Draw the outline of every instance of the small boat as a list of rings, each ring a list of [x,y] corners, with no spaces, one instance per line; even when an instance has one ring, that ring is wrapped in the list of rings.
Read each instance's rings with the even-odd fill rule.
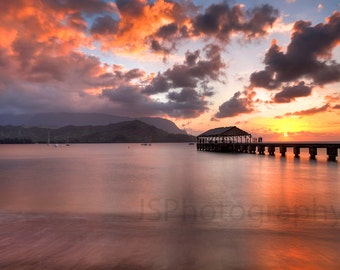
[[[189,142],[188,145],[195,145],[195,143],[193,142]]]

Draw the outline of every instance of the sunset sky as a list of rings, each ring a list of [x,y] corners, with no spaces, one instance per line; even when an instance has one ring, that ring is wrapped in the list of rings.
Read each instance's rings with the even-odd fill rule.
[[[268,140],[340,140],[340,1],[336,0],[258,0],[254,1],[152,0],[13,0],[0,2],[0,114],[14,114],[52,112],[82,112],[105,113],[124,116],[150,116],[167,118],[192,134],[196,135],[210,128],[235,125],[257,136],[261,136]]]

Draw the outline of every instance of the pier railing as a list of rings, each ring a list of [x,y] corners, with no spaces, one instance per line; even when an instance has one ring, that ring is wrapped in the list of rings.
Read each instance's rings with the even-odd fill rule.
[[[285,156],[288,148],[292,148],[294,153],[295,157],[299,157],[301,148],[309,148],[309,154],[311,159],[315,159],[319,148],[325,148],[329,160],[335,161],[338,154],[338,149],[340,149],[340,143],[324,142],[240,142],[242,143],[234,142],[229,142],[229,143],[214,141],[208,142],[197,142],[197,150],[201,151],[224,152],[232,152],[247,153],[264,155],[266,151],[266,147],[269,155],[275,155],[275,149],[278,148],[281,156]]]

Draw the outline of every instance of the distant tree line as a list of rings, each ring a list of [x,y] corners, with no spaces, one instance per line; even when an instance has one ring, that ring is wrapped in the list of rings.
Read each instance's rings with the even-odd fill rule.
[[[28,138],[4,138],[0,139],[0,144],[32,144],[35,143],[31,140],[33,139]]]

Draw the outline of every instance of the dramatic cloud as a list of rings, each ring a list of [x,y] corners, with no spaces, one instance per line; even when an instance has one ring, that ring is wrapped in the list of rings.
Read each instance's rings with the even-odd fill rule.
[[[44,0],[43,3],[53,10],[62,12],[66,11],[69,12],[78,11],[83,12],[87,15],[91,15],[100,14],[106,12],[114,12],[115,10],[114,6],[106,1],[102,0],[85,0],[87,1],[79,0],[75,0],[69,1],[71,0],[62,1],[48,0]]]
[[[220,118],[231,117],[236,116],[240,114],[254,112],[252,98],[253,93],[248,93],[248,95],[246,95],[247,93],[236,92],[233,96],[232,98],[225,102],[220,106],[219,105],[219,110],[215,115],[216,118]]]
[[[116,0],[116,7],[118,15],[117,25],[115,24],[116,20],[112,19],[110,23],[113,25],[114,31],[106,33],[106,38],[97,36],[93,36],[100,40],[104,49],[111,50],[122,53],[134,53],[147,50],[158,53],[167,54],[175,48],[175,40],[186,36],[186,25],[193,13],[199,10],[190,1],[180,2],[174,2],[159,0],[151,4],[144,0]],[[108,23],[101,23],[104,25],[108,25]]]
[[[229,7],[228,3],[226,2],[219,4],[213,4],[208,7],[204,14],[200,14],[192,19],[193,31],[194,35],[204,35],[218,38],[221,41],[229,41],[231,33],[240,32],[249,38],[265,35],[267,33],[267,29],[273,25],[278,16],[278,11],[269,5],[264,5],[260,7],[257,7],[252,10],[244,12],[242,5],[236,5],[233,7]]]
[[[325,101],[326,99],[327,103],[335,103],[340,102],[340,93],[333,93],[335,94],[325,96]]]
[[[98,37],[98,36],[105,35],[113,35],[117,33],[118,29],[118,22],[114,20],[111,16],[107,15],[102,17],[97,17],[91,28],[91,34]]]
[[[195,89],[189,88],[184,88],[179,92],[174,92],[176,91],[169,92],[168,97],[169,101],[163,102],[156,101],[145,95],[141,91],[140,87],[130,85],[114,89],[104,89],[102,93],[102,97],[109,98],[117,112],[126,112],[127,110],[131,110],[130,114],[135,116],[146,115],[165,114],[177,118],[193,118],[200,115],[208,109],[208,102],[204,100],[204,96],[198,93]]]
[[[308,116],[324,112],[329,110],[330,109],[330,105],[329,104],[325,104],[324,106],[319,107],[315,107],[310,109],[287,113],[282,116],[277,116],[274,118],[279,119],[284,117],[297,116]]]
[[[149,85],[148,85],[144,88],[142,92],[148,95],[152,95],[154,94],[167,92],[170,88],[170,84],[168,81],[167,77],[159,73],[158,74],[155,78],[152,79],[152,80]]]
[[[267,70],[263,70],[261,71],[252,73],[250,77],[250,79],[252,86],[261,87],[266,89],[271,90],[275,89],[280,86],[281,83],[274,79],[274,72]]]
[[[312,91],[312,87],[307,87],[303,81],[298,84],[297,85],[284,87],[282,91],[276,94],[275,95],[273,101],[277,103],[288,103],[295,100],[295,98],[300,97],[305,97],[310,95]]]
[[[221,56],[221,49],[218,45],[210,44],[203,49],[204,57],[201,57],[201,51],[197,50],[193,52],[187,51],[185,55],[185,60],[183,64],[177,64],[167,70],[162,74],[158,74],[142,92],[150,95],[154,94],[167,92],[171,88],[192,88],[201,87],[205,92],[205,96],[211,96],[212,92],[208,90],[207,83],[211,80],[219,80],[220,76],[224,75],[223,71],[222,71],[225,66]]]
[[[172,81],[172,86],[176,88],[179,87],[196,87],[199,81],[206,79],[214,80],[218,80],[219,76],[222,75],[221,70],[225,65],[222,59],[220,53],[221,49],[218,45],[208,44],[204,49],[206,60],[199,59],[200,53],[198,50],[193,53],[189,52],[186,53],[186,59],[184,64],[180,65],[174,65],[173,69],[169,69],[163,74],[166,76]]]
[[[243,5],[223,1],[196,6],[193,1],[141,0],[119,0],[115,1],[99,0],[50,0],[38,1],[17,0],[13,1],[1,1],[0,42],[0,112],[12,112],[17,113],[51,111],[94,111],[125,115],[166,116],[181,118],[197,117],[208,111],[218,86],[225,82],[228,45],[232,38],[244,41],[252,41],[268,34],[278,21],[279,11],[270,5],[253,6],[252,10]],[[313,26],[308,22],[300,21],[295,23],[290,43],[285,51],[274,41],[264,57],[264,68],[253,73],[250,77],[250,85],[245,91],[236,93],[219,107],[216,118],[230,117],[255,111],[254,86],[272,90],[270,94],[276,103],[290,102],[300,97],[310,96],[313,87],[340,81],[340,66],[332,57],[332,51],[340,42],[340,13],[336,12],[324,23]],[[339,101],[329,101],[329,110],[337,108]],[[164,57],[165,62],[155,62]]]
[[[148,49],[152,52],[168,55],[177,48],[176,44],[182,40],[199,37],[217,39],[221,42],[229,42],[232,33],[242,33],[248,40],[266,35],[278,17],[278,11],[269,5],[263,5],[250,10],[244,10],[242,5],[229,6],[227,2],[219,4],[212,4],[200,15],[200,7],[196,6],[190,1],[166,1],[160,0],[150,3],[144,0],[116,0],[115,11],[119,15],[117,20],[107,15],[96,18],[91,28],[91,32],[95,38],[101,40],[103,49],[113,50],[113,48],[117,48],[123,53],[139,52]]]
[[[265,70],[253,73],[250,77],[251,87],[262,87],[270,90],[275,89],[280,86],[282,82],[292,82],[304,78],[311,79],[315,85],[323,85],[334,82],[340,81],[340,64],[330,58],[332,51],[340,41],[340,12],[334,12],[334,14],[327,19],[327,23],[319,24],[313,27],[310,22],[303,21],[299,21],[295,23],[291,41],[287,48],[286,54],[283,52],[282,48],[278,46],[276,41],[273,42],[270,48],[267,52],[264,60],[265,66]]]
[[[183,64],[178,64],[151,79],[147,85],[139,84],[133,84],[130,79],[136,79],[140,81],[146,75],[139,70],[122,71],[117,67],[112,78],[116,83],[118,80],[123,87],[112,88],[103,90],[102,97],[105,97],[115,104],[115,108],[119,107],[121,110],[133,107],[134,112],[143,113],[143,115],[147,115],[166,114],[172,117],[180,117],[185,118],[196,117],[208,110],[208,101],[204,98],[212,96],[214,92],[208,85],[208,81],[213,80],[218,80],[223,73],[221,70],[225,67],[220,54],[221,49],[218,45],[209,44],[202,51],[198,50],[193,52],[187,51],[185,59]],[[162,101],[153,100],[150,96],[162,93],[168,93],[165,95],[166,101]],[[123,107],[117,104],[120,103],[125,105]],[[201,53],[204,53],[204,57],[201,57]]]

